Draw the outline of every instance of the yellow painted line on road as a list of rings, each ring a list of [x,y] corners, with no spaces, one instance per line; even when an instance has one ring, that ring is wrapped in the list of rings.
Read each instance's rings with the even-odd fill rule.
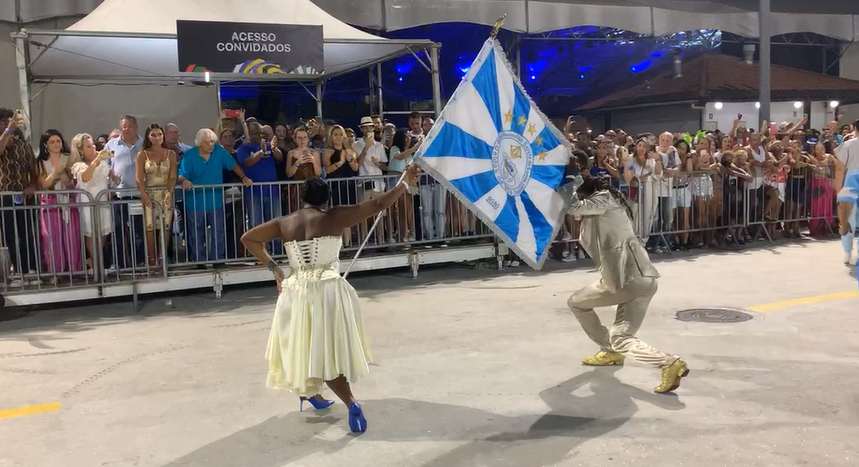
[[[13,418],[46,413],[56,412],[61,409],[61,404],[58,402],[50,402],[52,403],[37,404],[7,409],[0,409],[0,420],[9,419]]]
[[[859,290],[855,290],[812,296],[802,297],[774,302],[765,304],[754,305],[747,308],[750,310],[763,313],[780,310],[801,305],[808,305],[836,301],[848,300],[852,299],[859,298]]]

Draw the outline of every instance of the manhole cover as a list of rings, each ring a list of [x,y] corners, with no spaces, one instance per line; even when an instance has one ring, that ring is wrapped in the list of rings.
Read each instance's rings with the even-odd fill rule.
[[[730,323],[747,321],[752,319],[753,315],[741,309],[729,308],[715,307],[713,308],[698,308],[678,311],[675,316],[678,320],[690,322],[725,323]]]

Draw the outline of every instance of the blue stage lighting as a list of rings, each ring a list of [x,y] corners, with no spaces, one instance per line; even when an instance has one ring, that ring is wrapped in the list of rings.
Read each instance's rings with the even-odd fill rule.
[[[652,61],[648,59],[638,63],[631,66],[630,69],[632,73],[639,73],[644,71],[648,69],[652,65]]]

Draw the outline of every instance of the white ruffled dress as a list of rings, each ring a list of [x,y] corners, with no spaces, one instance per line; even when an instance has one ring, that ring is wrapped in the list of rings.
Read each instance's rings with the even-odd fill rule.
[[[342,244],[341,237],[326,236],[302,241],[284,242],[289,261],[291,275],[283,281],[283,288],[276,305],[266,353],[268,364],[267,387],[289,390],[303,397],[321,393],[325,381],[332,380],[342,375],[351,383],[369,374],[369,364],[372,359],[365,334],[358,296],[353,288],[339,273],[339,254]]]

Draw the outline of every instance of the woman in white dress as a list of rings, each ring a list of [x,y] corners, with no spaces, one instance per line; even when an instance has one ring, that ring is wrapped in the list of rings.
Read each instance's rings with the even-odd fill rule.
[[[349,425],[352,432],[359,433],[366,431],[367,423],[360,406],[352,394],[350,384],[369,373],[370,351],[364,332],[358,297],[355,291],[339,273],[339,257],[343,231],[390,207],[407,192],[407,186],[416,186],[418,171],[414,165],[407,169],[404,181],[382,195],[356,205],[342,205],[329,208],[329,186],[319,178],[308,179],[302,186],[303,208],[291,214],[257,226],[242,236],[242,242],[251,253],[274,274],[279,295],[274,315],[266,353],[268,364],[267,385],[272,388],[289,390],[299,395],[302,404],[307,400],[317,411],[328,409],[334,402],[325,400],[320,394],[325,383],[347,406],[349,411]],[[282,239],[288,256],[290,274],[288,278],[266,250],[265,245],[274,239]]]
[[[101,239],[99,245],[104,246],[111,232],[112,224],[111,209],[104,199],[98,201],[97,196],[100,192],[108,189],[110,178],[110,167],[108,161],[112,154],[107,149],[97,153],[93,137],[85,132],[74,136],[71,146],[71,160],[75,162],[71,167],[71,173],[76,182],[76,188],[87,192],[91,195],[91,202],[103,201],[103,207],[81,207],[81,226],[88,256],[87,260],[87,269],[92,270],[98,270],[93,264],[96,248],[95,239],[97,234]],[[98,218],[93,217],[98,209]],[[82,198],[81,203],[90,201]]]
[[[656,209],[658,198],[658,191],[654,183],[655,179],[662,176],[662,169],[661,158],[657,161],[652,152],[652,147],[643,136],[637,140],[633,157],[625,163],[624,178],[627,184],[637,189],[637,196],[630,196],[636,204],[637,210],[635,217],[636,221],[636,231],[640,239],[646,243],[650,235],[656,216]]]

